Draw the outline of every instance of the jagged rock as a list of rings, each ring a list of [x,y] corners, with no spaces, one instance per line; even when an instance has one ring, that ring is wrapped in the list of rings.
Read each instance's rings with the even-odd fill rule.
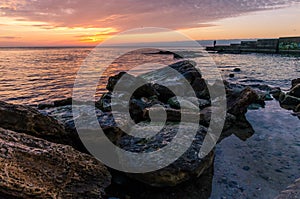
[[[300,98],[300,83],[296,85],[286,94],[297,98]]]
[[[281,106],[286,109],[293,110],[299,103],[300,105],[300,99],[293,96],[291,96],[287,94],[281,94],[279,99],[280,103]]]
[[[230,113],[236,116],[244,116],[244,115],[247,111],[247,107],[251,104],[256,102],[259,98],[257,94],[254,90],[249,87],[246,87],[242,92],[237,95],[236,94],[227,96],[227,99],[228,113]]]
[[[199,177],[205,170],[212,166],[214,158],[214,152],[212,151],[206,156],[203,158],[199,158],[198,155],[200,149],[203,143],[204,138],[208,130],[204,127],[200,126],[196,136],[192,144],[186,152],[178,159],[170,165],[164,168],[157,171],[145,173],[137,174],[126,174],[135,179],[155,187],[174,186],[186,181],[190,179],[195,177]],[[148,139],[138,138],[133,138],[130,136],[125,136],[121,138],[119,142],[121,147],[126,150],[137,153],[140,152],[148,152],[155,151],[167,145],[173,138],[176,134],[179,127],[179,125],[174,123],[168,123],[160,132],[153,137]],[[186,134],[192,133],[193,128],[190,126],[196,124],[185,124],[181,125],[181,127]],[[124,161],[131,162],[133,167],[137,166],[141,160],[131,160],[131,161],[126,158]],[[162,128],[159,126],[151,126],[151,128],[141,128],[145,131],[151,131]],[[153,162],[155,162],[155,164],[159,164],[163,157],[159,158],[153,158]],[[186,143],[185,137],[183,137],[180,143]],[[173,150],[181,146],[175,145]],[[141,127],[148,124],[146,123],[142,123]],[[122,161],[122,158],[119,159]]]
[[[298,79],[293,79],[291,84],[292,84],[291,90],[292,89],[298,84],[300,84],[300,78],[296,78]]]
[[[53,118],[42,114],[35,109],[29,106],[10,104],[0,101],[0,127],[14,131],[24,133],[56,143],[69,145],[82,152],[87,152],[80,139],[77,133],[73,131],[67,131],[62,123],[60,123]]]
[[[146,54],[153,54],[168,55],[173,55],[173,58],[176,59],[181,59],[185,58],[180,55],[176,53],[169,51],[159,50],[161,51],[149,53],[143,53]]]
[[[140,152],[151,152],[164,147],[169,143],[176,134],[179,124],[186,123],[183,127],[187,135],[191,135],[193,125],[197,125],[199,129],[192,145],[182,157],[167,167],[158,171],[144,174],[126,174],[129,176],[152,186],[174,186],[201,175],[203,171],[212,166],[214,149],[204,158],[199,158],[198,153],[203,143],[204,138],[207,132],[206,128],[210,125],[212,111],[219,107],[210,107],[211,103],[208,88],[226,90],[226,94],[228,99],[228,109],[225,120],[225,125],[220,137],[214,141],[220,141],[226,137],[234,134],[243,140],[249,138],[254,132],[251,126],[245,117],[248,106],[254,103],[264,103],[253,89],[240,85],[231,84],[225,81],[217,81],[212,85],[207,85],[206,82],[195,68],[193,63],[186,61],[182,61],[161,69],[144,74],[140,77],[128,76],[127,84],[121,89],[127,93],[130,86],[135,86],[137,79],[141,78],[153,83],[146,83],[144,88],[134,92],[131,97],[127,97],[128,107],[124,109],[125,112],[129,110],[131,118],[124,116],[121,109],[119,112],[121,120],[124,120],[120,129],[116,124],[114,116],[117,112],[110,113],[111,96],[116,85],[121,77],[127,73],[121,73],[110,78],[107,88],[110,92],[103,96],[99,103],[101,110],[106,111],[97,115],[98,121],[104,132],[111,141],[118,146],[126,150],[137,153]],[[134,159],[127,159],[123,157],[115,157],[122,161],[132,164],[133,167],[138,169],[142,160]],[[146,135],[146,138],[132,137],[130,132],[136,130],[141,135]],[[192,85],[195,98],[187,90],[184,81]],[[168,69],[170,67],[180,73],[174,77]],[[223,97],[218,95],[217,99],[211,101],[217,103]],[[132,118],[138,127],[132,128],[131,123]],[[161,131],[160,121],[166,121],[165,125]],[[154,136],[149,133],[156,129],[159,129]],[[158,79],[163,85],[154,82]],[[122,104],[122,99],[117,97]],[[212,118],[215,120],[224,118]],[[130,133],[123,132],[124,129]],[[176,92],[178,96],[174,98]]]
[[[173,97],[168,100],[168,104],[173,108],[178,109],[183,108],[181,109],[185,109],[198,110],[199,108],[199,106],[198,106],[192,102],[182,97]]]
[[[279,100],[279,98],[282,92],[280,88],[274,88],[274,89],[270,91],[270,94],[277,100]]]
[[[149,107],[151,107],[155,105],[159,105],[164,106],[164,104],[160,102],[159,101],[154,99],[155,100],[150,100],[146,98],[143,98],[139,99],[131,99],[129,103],[129,110],[131,118],[137,123],[144,120],[145,109]]]
[[[78,152],[69,146],[52,143],[45,140],[33,137],[22,133],[18,133],[0,128],[0,148],[1,152],[0,157],[0,197],[3,198],[88,198],[103,198],[104,190],[110,183],[111,177],[105,166],[91,156]]]

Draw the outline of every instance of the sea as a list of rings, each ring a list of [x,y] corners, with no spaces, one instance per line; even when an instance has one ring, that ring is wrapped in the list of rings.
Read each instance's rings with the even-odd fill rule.
[[[241,141],[237,137],[232,136],[222,141],[217,147],[211,198],[273,198],[277,195],[296,179],[300,177],[300,120],[289,111],[281,108],[276,100],[267,103],[265,108],[257,110],[249,110],[246,115],[256,133],[246,141]],[[0,101],[17,104],[35,105],[43,103],[50,103],[54,101],[72,97],[74,83],[77,77],[78,71],[84,67],[86,59],[91,55],[92,47],[40,47],[36,48],[0,48]],[[202,48],[171,47],[169,50],[176,53],[185,55],[186,58],[201,63],[203,59],[208,57],[211,61],[210,65],[217,69],[224,79],[236,83],[251,85],[268,85],[274,87],[279,87],[286,92],[291,86],[291,80],[300,77],[300,56],[265,54],[231,54],[205,53]],[[96,100],[106,91],[106,84],[108,77],[119,72],[128,70],[128,67],[138,60],[148,56],[147,64],[162,59],[164,64],[174,61],[171,54],[162,55],[151,53],[142,57],[134,56],[118,58],[131,49],[113,47],[101,49],[97,55],[99,59],[94,62],[94,77],[99,75],[99,71],[104,71],[99,80],[95,95]],[[149,65],[137,68],[133,73],[139,75],[154,69]],[[101,68],[107,59],[113,60],[105,71]],[[239,68],[241,72],[234,72],[234,68]],[[231,73],[235,77],[229,77]]]

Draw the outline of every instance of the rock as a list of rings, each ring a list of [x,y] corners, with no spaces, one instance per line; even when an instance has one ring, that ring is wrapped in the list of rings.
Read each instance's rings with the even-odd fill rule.
[[[296,78],[298,79],[293,79],[291,84],[292,84],[291,90],[292,89],[298,84],[300,84],[300,78]]]
[[[300,83],[296,85],[286,94],[294,97],[300,98]]]
[[[279,100],[279,98],[282,92],[280,88],[274,88],[274,89],[270,91],[270,94],[277,100]]]
[[[241,72],[241,69],[239,68],[235,68],[234,67],[233,72]]]
[[[53,103],[55,107],[60,106],[72,105],[72,98],[66,98],[68,99],[57,100],[53,102]]]
[[[168,100],[168,103],[172,108],[179,109],[181,108],[184,109],[199,110],[199,106],[197,106],[197,105],[193,103],[188,100],[187,100],[182,97],[173,97]]]
[[[141,99],[131,99],[129,103],[129,110],[131,118],[137,123],[146,119],[145,117],[145,113],[146,109],[155,105],[159,105],[163,106],[165,105],[157,100],[147,100],[149,99],[143,100],[143,98]]]
[[[207,84],[206,82],[195,68],[193,63],[186,61],[181,61],[164,68],[144,74],[139,77],[128,76],[124,83],[126,85],[120,90],[126,93],[130,86],[135,86],[137,79],[141,78],[151,82],[164,82],[163,86],[157,83],[145,83],[146,87],[139,90],[137,95],[135,91],[128,102],[131,119],[124,115],[127,110],[111,113],[109,108],[116,83],[127,73],[121,73],[110,78],[107,87],[109,91],[98,103],[102,111],[106,111],[97,113],[98,121],[104,132],[111,141],[121,148],[135,153],[144,152],[152,152],[164,147],[173,139],[178,130],[179,124],[184,123],[183,129],[186,136],[191,135],[195,124],[198,131],[191,147],[176,161],[167,167],[155,172],[140,174],[125,174],[134,179],[155,187],[176,186],[187,181],[198,177],[203,174],[206,169],[211,168],[213,164],[214,149],[205,158],[198,158],[198,153],[207,132],[207,128],[211,121],[211,113],[219,107],[210,107],[211,103],[208,88],[225,88],[228,101],[227,111],[224,128],[217,142],[233,134],[244,140],[253,135],[254,131],[250,123],[246,120],[245,115],[248,106],[254,103],[262,103],[265,101],[261,100],[254,89],[240,85],[231,84],[225,81],[217,81],[212,85]],[[118,157],[120,162],[125,161],[134,167],[139,168],[142,160],[122,157]],[[188,93],[183,81],[188,81],[195,92],[195,97]],[[178,73],[175,77],[170,74],[169,68],[175,69]],[[139,134],[147,138],[132,137],[132,131]],[[116,113],[120,115],[117,120],[121,121],[121,129],[115,120]],[[217,103],[223,96],[218,96],[218,97],[212,101]],[[157,161],[153,158],[153,162],[158,164],[164,157]],[[75,131],[74,124],[70,123],[71,128]],[[162,121],[166,121],[163,126],[159,125]],[[132,122],[136,123],[135,127],[130,126]],[[120,100],[115,103],[123,103],[121,97]],[[179,143],[176,147],[183,148]],[[87,121],[86,126],[92,126]],[[122,131],[127,129],[127,133]],[[155,130],[155,134],[150,134]],[[174,97],[177,92],[178,96]]]
[[[126,174],[132,178],[152,186],[159,187],[171,186],[175,186],[190,179],[194,177],[198,177],[205,172],[204,171],[212,166],[214,158],[214,151],[210,152],[206,157],[202,158],[198,158],[198,153],[203,142],[207,129],[200,126],[196,136],[192,144],[188,150],[178,159],[170,165],[164,168],[157,171],[147,173],[135,174]],[[173,138],[176,134],[179,127],[179,125],[174,123],[169,123],[157,134],[152,138],[146,140],[141,138],[133,138],[129,136],[125,136],[121,138],[120,142],[120,146],[124,149],[128,151],[137,152],[146,152],[154,151],[167,145]],[[193,129],[189,123],[180,126],[186,134],[190,133]],[[132,162],[134,168],[141,160],[129,160],[127,159],[123,161]],[[152,128],[147,128],[151,131],[156,128],[160,129],[160,126],[152,126]],[[158,160],[153,157],[153,161],[158,161],[154,164],[160,164],[160,157]],[[184,137],[183,139],[181,143],[185,143]],[[181,146],[176,146],[174,150]]]
[[[149,89],[153,89],[149,92],[153,92],[154,90],[144,79],[140,77],[136,77],[125,72],[120,72],[120,73],[114,76],[109,77],[108,82],[106,88],[108,91],[113,92],[117,83],[118,83],[118,91],[126,91],[126,92],[130,91],[131,88],[138,85],[145,85],[145,88],[142,88],[146,90]],[[151,96],[155,94],[156,93],[149,93],[147,94]],[[140,95],[139,97],[141,97]]]
[[[113,111],[111,109],[112,104],[114,107],[114,109],[128,109],[128,103],[126,100],[126,98],[130,99],[129,93],[128,93],[125,91],[124,91],[120,93],[114,92],[110,92],[104,93],[101,97],[95,104],[96,107],[102,111],[107,112]],[[111,103],[111,99],[113,98],[114,100],[114,104]]]
[[[77,134],[73,134],[66,132],[63,125],[56,120],[51,117],[43,115],[36,110],[28,106],[9,104],[4,102],[0,102],[0,127],[11,130],[17,132],[25,133],[36,137],[45,139],[54,143],[67,144],[78,148],[81,142],[80,141]]]
[[[280,103],[281,106],[286,109],[292,110],[297,106],[298,106],[299,103],[300,105],[300,99],[293,96],[291,96],[287,94],[286,95],[282,94],[284,95],[281,95],[279,99]]]
[[[210,101],[209,100],[201,99],[194,97],[173,97],[168,100],[168,104],[173,108],[178,109],[183,108],[181,109],[185,109],[198,110],[199,108],[202,109],[211,105]],[[180,106],[181,104],[181,107]]]
[[[45,140],[33,137],[22,133],[18,133],[0,128],[0,147],[2,152],[0,155],[0,197],[10,198],[103,198],[104,194],[104,190],[110,183],[111,177],[105,166],[91,156],[78,152],[69,146],[52,143]]]
[[[135,180],[129,179],[127,183],[121,186],[113,185],[107,188],[106,192],[108,196],[113,196],[120,199],[128,199],[132,198],[147,199],[186,199],[184,198],[193,199],[206,199],[210,197],[212,189],[213,174],[214,170],[213,166],[207,170],[199,177],[193,178],[190,180],[173,187],[161,187],[163,188],[152,187],[148,185]]]
[[[153,54],[168,55],[173,55],[173,58],[176,59],[181,59],[185,58],[180,55],[176,53],[169,51],[159,50],[161,51],[149,53],[143,53],[146,54]]]
[[[110,112],[111,110],[111,102],[112,92],[109,91],[109,92],[103,94],[99,100],[95,103],[95,106],[99,109],[105,112]]]
[[[297,180],[285,190],[281,192],[281,194],[274,199],[296,199],[300,198],[300,179]]]
[[[295,107],[294,112],[300,112],[300,104],[299,104]]]
[[[236,94],[227,96],[227,101],[228,113],[230,113],[236,116],[244,116],[247,111],[247,107],[253,103],[255,103],[258,99],[259,98],[257,94],[254,90],[249,87],[247,87],[238,95],[236,97]]]
[[[230,79],[231,78],[234,78],[236,76],[233,74],[229,74]]]

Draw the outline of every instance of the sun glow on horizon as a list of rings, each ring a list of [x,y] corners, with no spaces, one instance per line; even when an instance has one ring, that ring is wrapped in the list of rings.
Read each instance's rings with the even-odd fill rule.
[[[84,3],[81,7],[75,8],[57,8],[61,6],[55,6],[51,10],[47,8],[43,13],[38,9],[32,14],[28,14],[28,10],[32,9],[27,1],[19,0],[10,1],[4,0],[0,5],[0,46],[53,46],[96,45],[118,33],[122,32],[128,29],[145,27],[149,26],[166,28],[176,30],[185,34],[195,40],[235,39],[264,38],[272,38],[284,36],[295,36],[300,35],[300,25],[296,20],[300,18],[300,5],[295,3],[287,6],[270,9],[254,11],[230,15],[217,18],[211,17],[188,26],[189,21],[187,19],[186,24],[178,21],[175,15],[172,21],[165,21],[163,17],[154,24],[160,26],[152,26],[155,19],[151,20],[151,12],[145,13],[132,13],[133,11],[126,13],[115,13],[104,15],[98,17],[88,13],[81,17],[77,15],[79,11],[85,7]],[[151,42],[172,41],[172,36],[168,35],[159,38],[154,35],[148,34],[145,42]],[[140,37],[139,35],[132,35],[123,38],[125,39],[119,43],[126,43]],[[191,16],[191,20],[195,21],[195,17]],[[60,15],[66,17],[61,20]],[[175,25],[180,22],[182,25]],[[46,4],[49,8],[51,6]],[[140,5],[142,9],[143,4]],[[136,26],[140,24],[143,26]]]

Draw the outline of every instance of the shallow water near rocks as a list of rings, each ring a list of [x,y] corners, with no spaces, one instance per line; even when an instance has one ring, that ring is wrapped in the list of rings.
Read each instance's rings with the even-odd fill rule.
[[[244,142],[233,136],[223,140],[217,147],[216,152],[214,177],[213,182],[213,189],[211,199],[220,198],[274,198],[283,190],[288,186],[293,183],[295,179],[299,178],[300,168],[300,123],[298,118],[290,114],[292,112],[282,109],[276,101],[267,102],[265,109],[254,110],[248,111],[247,118],[255,130],[255,134],[250,138]]]

